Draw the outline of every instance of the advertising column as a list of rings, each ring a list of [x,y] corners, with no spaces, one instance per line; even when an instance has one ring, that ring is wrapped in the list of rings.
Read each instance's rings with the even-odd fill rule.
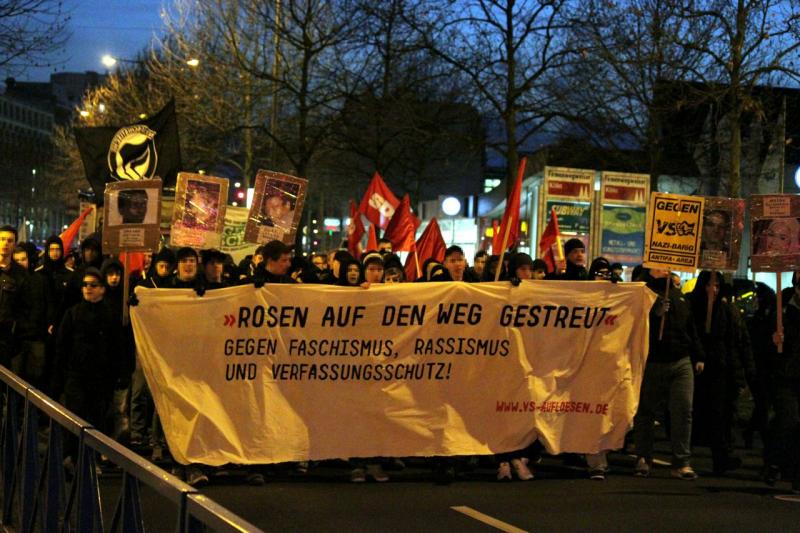
[[[554,167],[545,167],[544,193],[540,197],[539,219],[537,241],[541,238],[541,232],[545,226],[551,209],[555,210],[557,218],[562,242],[574,237],[581,239],[585,244],[587,252],[591,252],[591,223],[592,201],[594,190],[595,170]]]
[[[647,201],[649,197],[650,175],[615,172],[603,172],[601,176],[601,185],[599,213],[599,231],[595,232],[597,238],[595,248],[597,254],[606,258],[612,263],[619,263],[630,266],[641,263],[644,251]]]

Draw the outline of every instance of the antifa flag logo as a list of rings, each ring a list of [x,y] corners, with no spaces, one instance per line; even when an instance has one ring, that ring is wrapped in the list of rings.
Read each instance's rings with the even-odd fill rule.
[[[174,100],[170,100],[162,109],[155,114],[136,123],[107,126],[74,128],[75,139],[80,152],[87,180],[95,194],[96,202],[101,205],[106,184],[112,182],[161,178],[164,188],[175,187],[177,174],[181,168],[180,146]]]
[[[115,133],[110,143],[107,157],[109,170],[113,179],[122,180],[136,180],[151,179],[155,176],[158,162],[158,154],[155,139],[156,132],[145,125],[133,125],[121,128]]]

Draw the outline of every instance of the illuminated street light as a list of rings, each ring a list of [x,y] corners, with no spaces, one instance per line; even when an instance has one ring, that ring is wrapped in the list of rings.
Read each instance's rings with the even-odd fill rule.
[[[89,111],[85,110],[81,110],[80,112],[80,116],[84,118],[88,117],[90,115]]]
[[[186,64],[189,66],[194,68],[195,67],[199,66],[200,62],[199,59],[196,58],[192,58],[188,60],[187,59]]]
[[[113,68],[117,63],[118,62],[116,58],[115,58],[109,54],[106,54],[102,56],[101,61],[104,66],[108,68]]]

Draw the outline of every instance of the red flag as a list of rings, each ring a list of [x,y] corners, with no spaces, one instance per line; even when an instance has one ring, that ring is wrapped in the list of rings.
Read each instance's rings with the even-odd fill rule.
[[[548,272],[553,272],[557,269],[556,260],[564,260],[564,255],[561,242],[557,216],[554,208],[551,208],[551,212],[549,220],[546,227],[541,236],[539,243],[539,255],[547,265]]]
[[[128,257],[127,272],[129,276],[137,275],[141,274],[144,269],[145,261],[145,252],[131,252],[127,253]],[[119,261],[125,266],[125,260],[126,252],[121,252],[119,255]]]
[[[419,277],[417,271],[417,263],[420,268],[427,259],[433,258],[440,262],[444,260],[446,245],[441,233],[437,220],[434,216],[429,223],[420,237],[416,242],[413,251],[407,256],[405,267],[406,281],[413,281]]]
[[[375,224],[371,224],[369,228],[367,245],[366,247],[366,251],[376,251],[378,247],[377,240],[376,228]]]
[[[400,203],[396,196],[390,190],[377,171],[375,173],[359,206],[359,210],[368,220],[384,229],[386,228],[395,211]]]
[[[365,228],[361,219],[361,215],[354,201],[350,199],[350,221],[347,230],[348,251],[355,257],[359,257],[361,252],[361,240],[365,232]]]
[[[507,200],[499,231],[494,234],[492,245],[492,253],[498,255],[516,244],[519,234],[519,229],[520,221],[519,217],[521,192],[523,176],[526,168],[527,158],[523,157],[519,164],[516,181]]]
[[[71,223],[69,227],[60,234],[60,237],[62,241],[65,252],[71,248],[72,243],[77,235],[84,220],[93,210],[93,206],[89,206],[84,210],[76,220]]]
[[[392,245],[392,251],[395,253],[403,251],[411,251],[414,244],[416,230],[419,226],[421,222],[411,211],[410,206],[410,199],[408,194],[406,194],[386,227],[383,237],[391,241]]]

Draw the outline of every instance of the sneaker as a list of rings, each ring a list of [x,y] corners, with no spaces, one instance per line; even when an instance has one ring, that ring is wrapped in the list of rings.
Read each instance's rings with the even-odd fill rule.
[[[511,461],[511,465],[513,468],[514,473],[519,480],[523,481],[527,481],[533,479],[534,475],[528,467],[527,464],[528,462],[526,458],[522,458],[520,459],[514,459]]]
[[[186,483],[194,487],[201,487],[206,485],[209,483],[209,479],[207,475],[203,471],[196,467],[188,467],[186,473]]]
[[[512,481],[511,467],[509,462],[501,462],[498,467],[497,478],[498,481]]]
[[[644,457],[640,457],[637,461],[635,468],[634,475],[638,477],[649,477],[650,473],[650,465]]]
[[[262,486],[265,484],[265,480],[264,476],[260,473],[256,472],[249,472],[246,477],[246,483],[251,486]]]
[[[354,483],[362,483],[366,481],[366,471],[362,468],[354,468],[351,472],[350,477],[350,481]]]
[[[605,480],[606,471],[602,468],[594,468],[589,471],[589,478],[592,480],[602,481]]]
[[[684,480],[694,480],[699,477],[691,467],[687,465],[678,469],[674,469],[670,472],[672,477]]]
[[[377,482],[385,482],[389,480],[389,476],[385,472],[380,464],[368,464],[366,468],[366,474],[371,477]]]

